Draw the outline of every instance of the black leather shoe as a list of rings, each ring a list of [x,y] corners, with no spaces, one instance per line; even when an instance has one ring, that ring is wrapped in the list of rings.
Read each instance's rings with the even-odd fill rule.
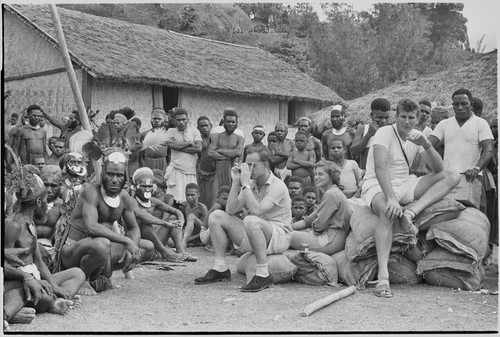
[[[210,269],[205,276],[197,278],[194,280],[195,284],[203,284],[212,283],[220,281],[229,281],[231,278],[231,273],[229,269],[223,272],[220,272],[213,269]]]
[[[270,275],[267,277],[263,277],[257,276],[255,275],[248,284],[247,284],[240,289],[243,292],[257,292],[262,290],[273,286],[274,284],[272,276]]]

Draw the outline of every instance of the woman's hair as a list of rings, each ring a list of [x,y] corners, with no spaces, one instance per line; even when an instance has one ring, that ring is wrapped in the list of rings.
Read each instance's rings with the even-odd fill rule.
[[[341,172],[340,171],[333,162],[328,161],[324,160],[322,160],[315,164],[315,169],[316,169],[321,166],[330,177],[333,183],[334,184],[338,186],[340,183],[340,176]]]

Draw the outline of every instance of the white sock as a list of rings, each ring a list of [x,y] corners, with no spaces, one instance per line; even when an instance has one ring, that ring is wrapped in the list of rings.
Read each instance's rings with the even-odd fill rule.
[[[269,275],[268,267],[268,263],[264,264],[257,264],[256,272],[256,276],[264,277],[268,277]]]
[[[213,269],[219,272],[223,272],[229,269],[225,257],[215,257],[215,260]]]

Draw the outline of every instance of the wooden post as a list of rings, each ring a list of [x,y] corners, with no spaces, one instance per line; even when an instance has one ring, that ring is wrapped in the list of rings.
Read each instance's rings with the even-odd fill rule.
[[[58,42],[69,79],[74,98],[79,112],[80,119],[83,129],[91,131],[89,120],[83,100],[78,83],[69,54],[66,43],[62,27],[55,3],[54,4],[49,4],[51,10],[53,22],[57,37]]]

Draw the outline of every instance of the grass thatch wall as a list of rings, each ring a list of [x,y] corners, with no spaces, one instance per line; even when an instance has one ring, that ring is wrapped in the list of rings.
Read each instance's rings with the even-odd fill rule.
[[[444,106],[453,114],[451,94],[459,88],[465,88],[471,91],[473,96],[481,98],[484,106],[483,117],[488,120],[497,117],[497,51],[486,54],[479,54],[469,53],[469,58],[459,64],[451,66],[448,70],[425,76],[420,77],[413,81],[407,81],[393,84],[385,88],[368,94],[360,98],[345,102],[348,106],[349,118],[352,121],[360,120],[365,122],[369,121],[370,104],[376,97],[383,97],[388,99],[394,109],[398,101],[403,98],[412,98],[418,101],[425,99],[430,101],[435,105]],[[331,127],[329,120],[329,114],[331,110],[330,106],[310,115],[314,122],[315,129],[319,131]]]
[[[59,51],[51,46],[46,40],[40,37],[35,31],[24,24],[9,12],[4,11],[3,39],[4,55],[4,75],[6,78],[24,75],[61,68],[64,68],[64,63]]]

